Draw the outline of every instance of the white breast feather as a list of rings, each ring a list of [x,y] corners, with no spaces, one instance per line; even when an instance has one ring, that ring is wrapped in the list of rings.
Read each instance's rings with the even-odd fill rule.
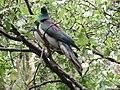
[[[48,41],[50,46],[52,47],[59,48],[58,43],[56,40],[45,33],[45,37],[47,41]],[[43,44],[44,44],[44,42],[37,32],[36,30],[34,33],[36,39]],[[42,26],[39,26],[39,30],[42,35],[43,38],[44,32],[40,27]]]

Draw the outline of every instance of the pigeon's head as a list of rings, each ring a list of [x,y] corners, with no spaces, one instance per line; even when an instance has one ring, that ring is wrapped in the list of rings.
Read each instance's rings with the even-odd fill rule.
[[[46,14],[48,14],[47,10],[45,6],[42,6],[41,9],[41,13]]]
[[[40,21],[43,21],[49,19],[49,16],[47,10],[45,6],[42,6],[41,9],[41,13],[38,18],[39,18]]]

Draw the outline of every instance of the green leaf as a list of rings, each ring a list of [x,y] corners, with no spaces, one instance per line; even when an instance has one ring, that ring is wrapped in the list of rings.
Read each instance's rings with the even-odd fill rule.
[[[107,40],[106,41],[109,46],[112,46],[112,39],[111,38],[107,38]]]
[[[22,7],[21,10],[22,14],[29,14],[29,12],[27,8],[28,7]]]
[[[38,16],[36,15],[32,16],[34,17],[30,17],[32,18],[29,23],[32,24],[36,23],[35,22],[38,18]]]
[[[17,72],[14,70],[12,70],[12,72],[10,76],[12,80],[16,80],[18,77],[18,72]]]
[[[42,3],[45,3],[47,1],[45,0],[41,0]]]
[[[10,30],[11,24],[9,19],[6,19],[5,23],[6,25],[6,32],[9,32]]]
[[[0,0],[0,4],[4,3],[3,2],[3,0]]]
[[[120,55],[118,55],[117,58],[118,61],[120,61]]]
[[[67,10],[61,10],[59,14],[59,18],[62,18],[63,16],[66,11]]]
[[[34,2],[38,0],[29,0],[30,2]]]
[[[71,90],[64,84],[60,84],[62,83],[58,84],[58,86],[57,90]]]
[[[99,5],[101,1],[102,0],[96,0],[96,3]]]
[[[82,45],[86,45],[87,44],[89,40],[82,31],[79,36],[79,41],[80,43],[78,44]]]
[[[111,52],[112,51],[108,48],[107,48],[104,53],[105,56],[109,56]]]
[[[95,39],[96,38],[89,38],[91,44],[96,45],[97,43]]]

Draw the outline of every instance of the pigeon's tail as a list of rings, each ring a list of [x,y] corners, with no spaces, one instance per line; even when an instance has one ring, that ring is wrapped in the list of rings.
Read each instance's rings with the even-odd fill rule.
[[[74,51],[70,52],[70,56],[71,58],[70,59],[76,69],[80,75],[81,77],[82,75],[82,67],[78,61],[77,58],[73,52]]]
[[[73,64],[77,71],[80,75],[81,77],[82,75],[82,67],[80,63],[78,62],[77,57],[78,57],[76,53],[71,49],[71,47],[61,42],[59,44],[61,49],[66,56],[68,59],[69,57],[69,59]]]

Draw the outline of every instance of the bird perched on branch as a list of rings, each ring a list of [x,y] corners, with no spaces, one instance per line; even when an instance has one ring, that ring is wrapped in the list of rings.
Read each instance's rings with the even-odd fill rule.
[[[57,24],[50,20],[50,18],[48,14],[48,12],[45,6],[42,6],[41,9],[41,13],[38,17],[38,22],[39,20],[42,24],[41,25],[37,22],[36,24],[38,28],[36,32],[34,33],[36,38],[37,38],[38,41],[42,42],[42,44],[43,44],[47,47],[51,48],[53,50],[57,51],[59,53],[65,54],[68,59],[69,57],[69,59],[73,64],[76,69],[81,76],[82,76],[82,68],[80,64],[77,59],[78,56],[77,55],[72,49],[71,46],[75,47],[78,50],[80,50],[73,40],[63,31],[60,28]],[[46,44],[48,45],[45,45]]]

